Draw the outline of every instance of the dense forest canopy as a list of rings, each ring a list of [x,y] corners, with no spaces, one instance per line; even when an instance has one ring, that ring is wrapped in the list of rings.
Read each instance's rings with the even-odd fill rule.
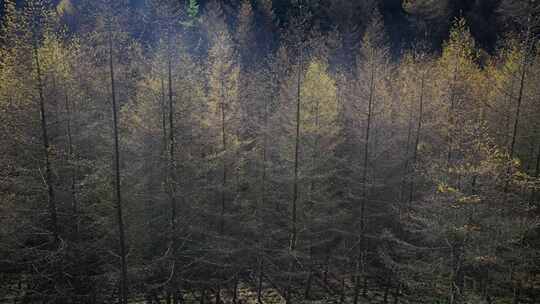
[[[342,30],[344,19],[351,18],[350,22],[356,26],[363,26],[370,20],[370,12],[362,9],[362,3],[374,2],[383,16],[386,30],[391,39],[391,47],[398,53],[403,46],[410,47],[418,37],[427,38],[432,48],[440,49],[443,41],[447,39],[451,28],[452,20],[461,17],[465,18],[475,40],[485,49],[492,51],[497,45],[497,39],[506,35],[513,27],[513,22],[507,18],[512,15],[511,10],[501,9],[502,0],[364,0],[360,1],[346,0],[314,0],[308,1],[312,8],[313,17],[320,26],[327,31],[336,28]],[[71,16],[71,20],[66,22],[72,29],[76,30],[80,15],[91,13],[83,8],[82,0],[55,0],[50,2],[62,9],[64,13]],[[285,27],[290,11],[294,9],[294,1],[286,0],[273,0],[271,5],[277,27]],[[148,12],[148,0],[129,0],[126,4],[129,9],[137,12],[137,19],[141,21],[140,17]],[[220,2],[230,8],[224,12],[228,21],[233,22],[237,18],[236,13],[242,2],[238,0],[225,0]],[[253,1],[254,13],[259,20],[264,11],[264,6],[259,5],[259,1]],[[131,27],[127,30],[136,35],[142,35],[148,29],[144,27]],[[205,7],[208,0],[197,0],[199,7]],[[25,0],[16,0],[17,5],[23,7]],[[156,36],[145,36],[145,40],[153,40]],[[3,16],[3,7],[0,7],[0,16]],[[257,21],[255,26],[264,26]],[[179,0],[179,2],[189,3],[189,1]],[[147,19],[144,23],[151,22]]]
[[[237,303],[450,303],[534,303],[540,299],[540,60],[539,52],[540,0],[361,0],[137,0],[3,0],[0,39],[0,303]]]

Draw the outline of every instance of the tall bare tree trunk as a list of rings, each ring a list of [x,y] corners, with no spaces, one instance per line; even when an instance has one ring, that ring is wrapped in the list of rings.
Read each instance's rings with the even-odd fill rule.
[[[297,237],[297,205],[299,188],[298,185],[299,159],[300,140],[301,130],[301,78],[302,68],[303,52],[301,49],[298,61],[297,86],[296,114],[295,121],[295,125],[296,131],[295,136],[294,169],[293,190],[292,213],[291,224],[291,228],[290,251],[294,251],[296,247]]]
[[[294,264],[292,257],[296,249],[297,237],[297,206],[299,187],[298,183],[300,139],[301,131],[301,91],[303,52],[301,45],[299,48],[297,79],[296,113],[295,122],[295,141],[294,164],[293,189],[293,197],[291,209],[291,225],[289,249],[290,258],[289,269],[289,276],[285,296],[286,303],[289,304],[291,300],[291,290],[290,286],[292,282],[292,272]]]
[[[405,190],[407,178],[409,174],[409,164],[410,162],[409,157],[409,153],[411,142],[413,123],[413,113],[412,104],[411,102],[411,107],[409,111],[409,117],[407,133],[406,149],[405,154],[405,159],[402,178],[401,183],[400,196],[399,200],[400,204],[399,209],[401,215],[401,211],[405,200],[404,195],[405,197]]]
[[[171,218],[170,219],[170,240],[172,263],[172,270],[173,276],[169,284],[169,290],[168,292],[174,295],[176,294],[176,262],[175,260],[176,248],[177,202],[176,203],[177,183],[177,175],[176,150],[175,119],[175,102],[173,98],[172,60],[171,47],[171,30],[169,25],[167,36],[167,76],[169,116],[168,115],[169,129],[169,189]]]
[[[265,99],[264,108],[264,126],[263,131],[262,164],[261,188],[260,199],[261,207],[264,207],[266,198],[266,192],[267,170],[267,156],[268,134],[268,103]]]
[[[257,209],[258,217],[261,222],[264,222],[264,218],[261,211],[263,207],[264,208],[266,200],[266,190],[267,168],[267,156],[268,134],[268,121],[269,117],[268,102],[265,98],[264,103],[264,118],[263,116],[264,124],[263,131],[262,164],[262,170],[260,198],[260,204]],[[257,286],[257,300],[258,304],[263,304],[262,298],[262,294],[264,274],[264,249],[263,247],[265,242],[262,240],[259,249],[259,274]],[[265,229],[261,229],[260,234],[261,238],[266,238],[264,230]]]
[[[36,74],[38,85],[40,117],[42,136],[42,143],[45,165],[45,171],[44,180],[46,185],[49,217],[49,228],[53,235],[55,245],[57,245],[59,241],[59,235],[56,206],[55,197],[55,193],[52,181],[52,176],[50,160],[50,149],[47,125],[47,118],[45,106],[44,92],[42,80],[42,74],[38,51],[37,41],[34,41],[33,51],[36,68]]]
[[[160,107],[161,111],[162,135],[162,145],[163,155],[166,153],[167,149],[167,136],[167,118],[165,90],[165,86],[163,77],[162,76],[160,80],[161,84],[161,88]]]
[[[418,117],[417,127],[416,132],[413,154],[412,164],[413,168],[416,166],[418,157],[418,149],[420,138],[422,125],[423,115],[423,111],[425,80],[425,73],[423,72],[421,77],[420,94],[419,102]],[[413,178],[411,178],[410,183],[409,192],[408,207],[410,210],[413,201],[414,193],[415,182]]]
[[[312,157],[312,176],[317,176],[317,170],[316,166],[320,157],[321,149],[320,144],[321,140],[320,131],[320,106],[318,98],[315,104],[315,128],[316,132],[314,141]],[[310,247],[308,266],[308,273],[304,295],[305,300],[309,300],[311,292],[314,273],[314,267],[315,265],[313,249],[313,237],[310,233],[309,237]],[[311,180],[309,194],[310,192],[310,200],[314,202],[313,192],[315,191],[316,183],[314,179]],[[311,219],[309,219],[308,225],[311,225]],[[309,226],[308,229],[312,229]]]
[[[226,118],[225,99],[225,95],[222,91],[221,96],[220,108],[221,112],[221,126],[222,154],[222,168],[221,201],[221,205],[220,224],[219,228],[220,234],[223,234],[225,229],[225,220],[226,198],[226,190],[228,173],[227,158],[226,154],[228,149],[227,143],[226,130]],[[224,91],[224,85],[222,82],[221,86],[221,90]]]
[[[375,85],[375,68],[373,60],[373,52],[372,50],[370,81],[369,89],[368,110],[365,134],[363,167],[362,180],[362,198],[360,212],[360,230],[358,246],[358,254],[357,258],[358,260],[356,264],[357,270],[355,281],[354,295],[353,302],[354,304],[358,303],[360,284],[359,270],[361,269],[364,280],[366,280],[365,266],[366,252],[367,248],[366,247],[365,233],[366,227],[366,209],[368,192],[367,182],[369,158],[369,148],[373,109],[373,104]],[[367,285],[364,281],[364,296],[367,291]]]
[[[516,111],[514,119],[512,135],[509,150],[509,155],[512,160],[515,153],[515,147],[518,130],[519,125],[521,108],[523,96],[526,74],[526,55],[525,55],[521,66],[522,70],[521,72],[520,79],[519,91],[517,99]]]
[[[67,88],[65,88],[65,107],[67,116],[66,123],[66,129],[68,152],[68,160],[70,164],[71,170],[71,180],[70,191],[72,203],[72,210],[74,223],[75,233],[75,238],[78,238],[79,230],[79,208],[77,198],[76,188],[77,168],[77,164],[75,164],[76,159],[75,154],[72,135],[72,114],[68,92]]]
[[[515,77],[512,77],[511,82],[509,93],[507,95],[505,101],[505,113],[506,111],[504,126],[504,141],[503,145],[506,147],[509,147],[511,138],[509,133],[511,128],[510,129],[511,119],[511,107],[513,98],[513,94],[515,82]]]
[[[238,291],[239,279],[239,275],[240,274],[236,273],[234,278],[233,285],[233,293],[232,302],[233,304],[237,304],[238,296]]]
[[[168,44],[167,48],[168,54],[167,66],[168,80],[168,89],[169,117],[168,115],[169,123],[169,175],[170,181],[169,185],[170,189],[170,201],[171,215],[170,222],[171,232],[174,233],[176,226],[176,213],[177,209],[176,202],[176,171],[175,150],[176,146],[175,137],[175,128],[174,123],[175,107],[173,98],[172,75],[172,68],[170,44],[170,34],[169,32]]]
[[[453,140],[454,122],[455,124],[454,117],[455,113],[454,113],[456,94],[456,90],[457,80],[459,69],[458,58],[456,53],[456,60],[455,64],[453,77],[452,82],[450,86],[450,103],[448,111],[448,122],[447,145],[447,167],[448,171],[449,179],[451,179],[451,175],[450,171],[452,163],[453,144],[454,138]]]
[[[114,178],[116,202],[117,216],[118,228],[120,245],[121,273],[120,304],[128,304],[128,293],[126,252],[122,204],[120,178],[120,164],[119,147],[118,124],[115,80],[113,58],[113,50],[112,31],[109,27],[109,35],[108,39],[109,45],[109,66],[110,70],[111,92],[113,123],[114,147]]]
[[[509,148],[509,157],[511,161],[514,156],[515,152],[515,148],[520,119],[522,102],[523,98],[527,71],[527,58],[530,51],[530,28],[528,28],[526,36],[525,45],[526,50],[523,56],[521,64],[521,70],[519,86],[519,90],[515,112],[516,110],[513,124],[511,142]],[[505,194],[505,200],[509,199],[508,198],[508,189],[510,182],[511,165],[509,165],[507,169],[507,173],[505,185],[503,191]],[[531,17],[529,15],[529,23]]]

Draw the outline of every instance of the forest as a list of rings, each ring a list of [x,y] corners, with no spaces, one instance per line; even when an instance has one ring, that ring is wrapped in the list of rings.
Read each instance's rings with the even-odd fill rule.
[[[501,304],[540,303],[540,1],[536,0],[132,0],[3,0],[0,17],[0,303],[292,304],[302,303],[357,304]]]

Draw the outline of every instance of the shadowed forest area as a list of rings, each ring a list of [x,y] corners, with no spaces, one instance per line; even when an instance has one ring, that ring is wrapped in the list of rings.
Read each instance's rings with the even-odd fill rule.
[[[445,303],[449,304],[540,303],[540,0],[361,0],[206,0],[60,0],[3,0],[0,33],[0,303],[113,303],[222,304],[327,303],[352,304]]]

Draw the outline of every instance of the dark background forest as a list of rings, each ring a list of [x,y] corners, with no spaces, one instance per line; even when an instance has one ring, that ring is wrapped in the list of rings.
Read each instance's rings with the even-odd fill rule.
[[[448,38],[452,20],[457,17],[462,17],[466,19],[474,38],[486,50],[493,51],[496,46],[497,38],[503,37],[509,29],[509,24],[503,20],[508,11],[500,10],[501,0],[418,0],[414,1],[392,0],[377,1],[378,9],[383,16],[386,30],[391,39],[392,48],[397,52],[404,46],[408,47],[419,37],[425,36],[427,32],[429,42],[433,48],[440,48],[444,40]],[[360,9],[354,4],[362,1],[332,0],[317,1],[317,8],[313,11],[314,17],[323,28],[328,29],[339,26],[345,16],[352,15],[352,23],[358,26],[365,24],[367,16],[362,16]],[[293,5],[292,1],[284,0],[272,1],[276,21],[283,25],[287,17],[287,13]],[[145,0],[132,0],[127,2],[130,8],[145,11]],[[240,5],[241,1],[225,0],[221,3],[237,10]],[[228,16],[229,20],[237,18],[232,10]],[[208,0],[200,0],[199,5],[203,8]],[[17,0],[18,5],[23,5],[24,0]],[[73,5],[77,6],[77,0],[72,0]],[[256,13],[259,8],[254,1]],[[0,12],[3,16],[3,4]],[[78,22],[74,19],[73,26]],[[57,3],[62,1],[52,1]]]
[[[536,0],[273,0],[60,0],[5,0],[1,3],[0,50],[0,303],[216,303],[338,303],[342,304],[377,303],[539,303],[540,293],[540,1]]]

